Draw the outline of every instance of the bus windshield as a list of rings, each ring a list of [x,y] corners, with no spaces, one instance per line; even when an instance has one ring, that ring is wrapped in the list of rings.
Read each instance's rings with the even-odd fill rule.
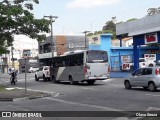
[[[88,56],[87,62],[90,63],[101,63],[108,62],[108,56],[106,51],[89,51],[87,52]]]

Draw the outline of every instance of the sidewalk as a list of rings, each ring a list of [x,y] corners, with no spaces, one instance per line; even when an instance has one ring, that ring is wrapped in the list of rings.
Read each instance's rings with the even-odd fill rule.
[[[1,90],[0,93],[0,101],[14,101],[29,100],[39,98],[52,96],[49,94],[40,92],[32,91],[27,91],[26,94],[24,89],[14,89],[12,90]]]
[[[132,72],[123,72],[119,71],[121,72],[117,71],[119,72],[110,72],[110,78],[123,78]]]
[[[9,77],[10,75],[6,73],[0,73],[0,78],[3,77],[1,78],[5,77]]]
[[[9,88],[9,90],[5,89],[5,87],[6,87],[3,83],[2,81],[0,88],[0,101],[14,101],[29,100],[39,98],[51,96],[50,94],[36,91],[29,91],[29,89],[26,93],[24,89],[13,88]],[[0,73],[0,81],[4,79],[3,78],[7,79],[8,77],[8,81],[10,77],[11,76],[6,73]]]

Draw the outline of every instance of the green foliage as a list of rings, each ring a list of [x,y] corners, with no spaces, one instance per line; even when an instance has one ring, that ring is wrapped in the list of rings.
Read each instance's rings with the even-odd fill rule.
[[[107,24],[103,27],[102,31],[106,30],[110,30],[114,32],[116,31],[116,26],[114,22],[112,21],[109,21],[105,23]]]
[[[94,34],[92,33],[88,33],[87,36],[92,36]]]
[[[5,86],[1,85],[0,85],[0,92],[7,90],[5,88]]]
[[[41,41],[45,39],[45,35],[41,35],[38,33],[49,32],[49,27],[50,21],[43,19],[35,19],[33,14],[29,11],[33,10],[33,6],[32,1],[37,4],[40,2],[37,0],[2,0],[4,1],[0,2],[0,54],[7,52],[7,47],[11,46],[14,40],[14,37],[12,37],[16,34],[17,35],[21,34],[26,35],[31,38],[36,39],[39,41]]]
[[[113,21],[109,21],[105,23],[107,24],[104,26],[103,25],[102,32],[103,33],[112,33],[112,39],[116,39],[116,25]]]
[[[102,34],[102,31],[95,31],[94,35]]]
[[[116,39],[116,31],[108,30],[103,30],[103,33],[111,33],[112,35],[111,39]]]

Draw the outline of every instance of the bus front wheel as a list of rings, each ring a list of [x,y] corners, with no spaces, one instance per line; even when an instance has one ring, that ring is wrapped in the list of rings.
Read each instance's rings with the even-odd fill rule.
[[[88,85],[93,85],[95,82],[95,80],[90,80],[92,81],[87,81]]]

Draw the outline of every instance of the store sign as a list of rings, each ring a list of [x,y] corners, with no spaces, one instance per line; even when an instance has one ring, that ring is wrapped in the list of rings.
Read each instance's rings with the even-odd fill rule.
[[[124,56],[121,56],[121,59],[122,63],[127,63],[131,61],[131,60],[130,56],[126,55],[122,55]]]
[[[31,50],[29,49],[25,49],[27,50],[23,50],[22,56],[24,57],[22,58],[27,58],[31,57]]]
[[[155,43],[159,42],[158,41],[157,33],[153,33],[149,34],[146,34],[145,37],[145,44]]]
[[[52,57],[52,52],[48,53],[39,54],[39,59],[50,58]]]

